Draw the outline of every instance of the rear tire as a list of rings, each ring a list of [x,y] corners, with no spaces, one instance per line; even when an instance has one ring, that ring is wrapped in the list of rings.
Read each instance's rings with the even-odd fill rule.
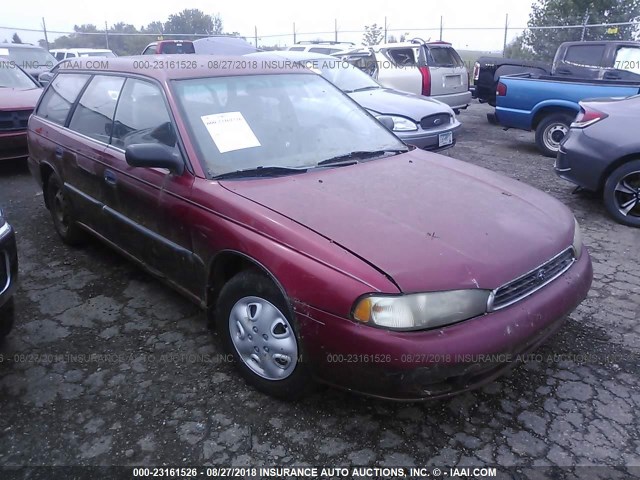
[[[563,113],[556,113],[545,116],[538,125],[535,132],[535,141],[538,148],[542,154],[548,157],[555,158],[560,147],[561,142],[568,132],[573,119],[569,114]]]
[[[14,313],[14,300],[12,297],[2,308],[0,311],[0,343],[10,333],[13,327],[15,314]]]
[[[80,245],[86,242],[87,238],[87,234],[78,224],[72,206],[67,197],[64,191],[62,180],[53,172],[49,177],[47,182],[46,189],[47,201],[54,225],[56,231],[65,244],[75,246]]]
[[[640,227],[640,160],[634,160],[619,167],[611,173],[605,183],[603,191],[603,199],[605,207],[610,215],[618,222],[622,224],[634,227]]]
[[[314,383],[301,351],[299,338],[295,329],[288,306],[280,291],[270,279],[262,273],[254,271],[243,271],[236,275],[223,286],[216,305],[215,323],[226,351],[233,355],[238,370],[247,382],[261,392],[285,400],[296,400],[310,391]]]

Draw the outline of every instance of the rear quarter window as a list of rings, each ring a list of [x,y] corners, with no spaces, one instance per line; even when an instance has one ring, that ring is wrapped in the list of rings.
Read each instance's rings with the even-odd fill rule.
[[[428,47],[428,62],[429,66],[440,67],[460,67],[465,65],[456,51],[451,47]]]
[[[36,115],[60,125],[64,126],[70,110],[80,92],[83,88],[90,76],[86,74],[68,74],[65,73],[57,75],[45,92],[37,110]]]
[[[414,66],[417,64],[416,59],[416,51],[412,48],[393,48],[388,50],[388,54],[395,64],[399,66]]]
[[[589,66],[601,66],[605,49],[605,45],[574,45],[568,47],[567,51],[564,58],[564,62],[576,65]]]

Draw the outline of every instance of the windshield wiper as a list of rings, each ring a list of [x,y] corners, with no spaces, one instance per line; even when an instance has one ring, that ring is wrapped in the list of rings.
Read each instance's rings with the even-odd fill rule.
[[[351,93],[365,91],[374,89],[378,89],[382,88],[382,87],[375,85],[371,85],[373,86],[367,86],[354,89],[350,90],[344,90],[345,93]]]
[[[221,174],[213,177],[214,180],[249,177],[267,177],[290,174],[305,173],[308,168],[300,168],[277,166],[259,166],[257,167],[234,171]]]
[[[367,151],[354,151],[346,154],[333,157],[322,161],[317,164],[317,166],[331,165],[340,166],[346,166],[358,163],[358,159],[364,159],[383,156],[387,154],[398,154],[407,152],[410,149],[391,149],[389,150]]]

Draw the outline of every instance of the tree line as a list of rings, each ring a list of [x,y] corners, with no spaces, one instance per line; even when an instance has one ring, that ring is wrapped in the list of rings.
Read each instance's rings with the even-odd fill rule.
[[[193,40],[199,38],[203,35],[220,35],[225,34],[221,17],[217,14],[209,15],[197,9],[186,9],[178,13],[170,15],[166,21],[154,21],[145,26],[138,28],[131,24],[120,22],[110,26],[106,31],[93,24],[74,25],[74,33],[56,38],[54,42],[49,42],[49,49],[72,48],[108,48],[118,55],[133,55],[140,54],[148,43],[162,39],[186,39]],[[38,44],[47,49],[45,40],[41,39]],[[239,35],[237,31],[227,35]]]

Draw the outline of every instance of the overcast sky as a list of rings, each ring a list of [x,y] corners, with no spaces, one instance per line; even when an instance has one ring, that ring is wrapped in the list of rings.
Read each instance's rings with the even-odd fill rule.
[[[22,31],[18,28],[40,29],[43,16],[48,30],[70,31],[74,24],[92,23],[103,29],[105,21],[111,24],[121,21],[132,24],[139,28],[155,20],[165,21],[169,15],[186,8],[197,8],[208,14],[220,14],[226,32],[236,31],[253,39],[255,25],[258,29],[258,35],[264,44],[291,44],[294,21],[299,40],[319,38],[333,39],[333,34],[304,36],[303,32],[333,32],[335,18],[338,22],[339,40],[361,42],[362,34],[345,33],[351,30],[363,30],[364,25],[383,24],[386,15],[389,29],[399,29],[424,38],[438,39],[439,34],[440,16],[444,17],[444,40],[450,41],[459,49],[496,50],[503,48],[505,14],[509,13],[509,25],[515,29],[509,31],[509,40],[519,33],[514,27],[525,27],[533,0],[406,0],[397,1],[371,0],[352,2],[345,0],[322,0],[313,2],[297,0],[255,0],[233,1],[189,0],[182,2],[171,0],[155,0],[148,2],[138,2],[130,0],[57,0],[31,0],[27,2],[4,0],[0,17],[0,27],[10,27],[0,30],[0,41],[11,36],[16,30],[24,41],[34,43],[43,37],[43,33]],[[453,30],[452,27],[495,27],[497,30]],[[396,35],[403,32],[390,32]]]

